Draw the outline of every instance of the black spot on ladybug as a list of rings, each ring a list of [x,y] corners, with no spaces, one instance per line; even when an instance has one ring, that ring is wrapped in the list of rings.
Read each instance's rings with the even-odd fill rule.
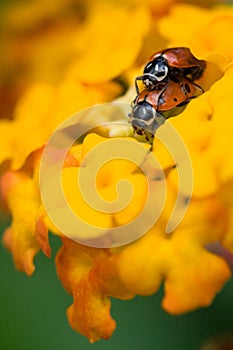
[[[173,98],[173,101],[176,102],[177,102],[177,98]]]
[[[189,94],[191,92],[190,87],[188,84],[185,84],[185,89]]]

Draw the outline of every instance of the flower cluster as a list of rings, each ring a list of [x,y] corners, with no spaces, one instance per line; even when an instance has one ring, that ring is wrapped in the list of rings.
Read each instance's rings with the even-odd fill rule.
[[[148,0],[142,3],[136,0],[115,3],[102,0],[80,2],[79,8],[74,11],[75,1],[61,1],[50,5],[45,1],[35,1],[33,9],[36,22],[27,16],[27,9],[19,14],[13,11],[7,20],[22,29],[21,45],[25,44],[26,39],[31,41],[26,54],[27,71],[24,91],[16,105],[10,120],[7,115],[0,120],[1,195],[12,216],[11,226],[4,231],[3,242],[12,254],[16,268],[30,275],[35,271],[34,258],[40,249],[49,257],[51,253],[48,236],[48,231],[61,237],[62,245],[56,257],[57,273],[64,287],[73,297],[73,303],[68,310],[70,326],[93,341],[101,338],[108,339],[117,325],[110,315],[111,298],[129,299],[137,295],[149,295],[156,292],[163,282],[164,288],[163,308],[170,313],[178,314],[211,304],[216,294],[231,276],[231,269],[226,259],[209,251],[206,246],[218,242],[229,251],[233,253],[233,202],[233,166],[230,153],[233,148],[233,93],[232,89],[233,71],[233,46],[228,38],[233,29],[233,8],[225,6],[205,8],[169,0],[164,2]],[[171,124],[183,139],[190,155],[194,176],[193,193],[188,211],[180,224],[169,236],[165,234],[166,226],[177,199],[179,165],[159,140],[155,138],[153,155],[159,160],[166,178],[167,192],[164,208],[158,220],[143,237],[125,246],[108,248],[96,248],[83,245],[68,238],[52,224],[42,204],[38,180],[41,155],[50,135],[59,124],[75,112],[97,103],[112,101],[129,89],[123,99],[129,104],[134,78],[148,57],[160,48],[177,46],[189,47],[195,56],[207,62],[207,68],[200,82],[206,92],[188,105],[184,112],[166,122]],[[72,147],[66,157],[62,172],[64,190],[69,202],[80,217],[91,224],[107,228],[123,225],[134,219],[142,209],[147,195],[147,183],[145,177],[131,162],[121,159],[113,160],[102,167],[96,179],[97,190],[106,201],[114,200],[116,183],[122,178],[129,180],[135,190],[132,202],[119,213],[104,214],[84,205],[79,187],[75,189],[75,175],[80,169],[87,153],[98,144],[111,142],[110,138],[91,133],[80,143]],[[33,33],[37,43],[33,49],[33,37],[25,37],[26,31]],[[10,33],[13,38],[8,44],[11,48],[16,46],[15,33]],[[49,61],[58,63],[56,69],[50,69]],[[65,7],[66,15],[61,17]],[[47,28],[44,19],[48,22]]]

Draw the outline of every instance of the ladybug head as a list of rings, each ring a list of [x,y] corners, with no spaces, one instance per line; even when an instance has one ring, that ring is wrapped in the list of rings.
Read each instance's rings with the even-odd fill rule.
[[[148,62],[145,67],[143,73],[143,75],[141,76],[136,77],[135,81],[135,85],[137,93],[138,94],[139,94],[139,90],[137,82],[139,81],[139,80],[143,82],[143,83],[147,89],[152,90],[157,86],[158,86],[158,83],[163,83],[168,74],[169,69],[167,61],[164,57],[160,56],[159,56]]]
[[[132,105],[132,112],[128,115],[131,119],[131,124],[137,133],[139,134],[139,132],[146,131],[152,134],[154,134],[158,127],[164,123],[165,119],[164,117],[155,110],[151,104],[146,101],[141,101],[143,102],[136,103]]]
[[[150,87],[158,83],[159,82],[161,82],[167,77],[168,73],[168,65],[166,59],[161,56],[159,56],[153,60],[147,63],[147,64],[144,69],[143,74],[143,83],[147,86],[145,87]]]

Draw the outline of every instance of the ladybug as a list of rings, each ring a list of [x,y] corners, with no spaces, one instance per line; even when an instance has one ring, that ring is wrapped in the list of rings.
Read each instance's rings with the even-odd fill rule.
[[[144,136],[151,145],[151,150],[155,132],[168,118],[173,117],[181,113],[186,107],[190,100],[199,96],[203,92],[202,88],[195,84],[187,78],[183,77],[182,80],[182,89],[179,81],[170,80],[169,83],[165,82],[156,85],[155,89],[153,90],[147,88],[137,95],[131,106],[132,110],[129,116],[131,119],[131,123],[137,135]]]
[[[142,76],[138,76],[135,80],[135,86],[138,95],[139,91],[137,82],[141,80],[147,89],[153,90],[156,86],[162,82],[169,82],[170,80],[177,81],[182,81],[182,78],[189,78],[193,82],[201,77],[206,67],[206,64],[204,60],[199,60],[195,57],[194,57],[189,48],[183,47],[179,47],[175,48],[171,48],[165,49],[154,54],[150,58],[145,66]]]

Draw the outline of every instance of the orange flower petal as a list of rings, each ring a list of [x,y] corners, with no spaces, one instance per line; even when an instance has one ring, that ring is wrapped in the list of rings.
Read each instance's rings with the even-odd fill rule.
[[[34,272],[35,267],[33,261],[34,257],[39,250],[39,246],[34,236],[35,230],[36,217],[40,202],[33,180],[29,177],[22,173],[6,172],[2,178],[1,183],[1,188],[4,195],[4,198],[13,216],[13,221],[11,226],[5,232],[3,240],[7,247],[11,252],[13,256],[16,268],[30,275]],[[22,207],[22,200],[24,204]]]
[[[44,222],[42,217],[40,217],[37,221],[36,223],[35,236],[36,239],[39,244],[40,247],[44,254],[49,258],[51,257],[51,248],[49,243],[48,234],[48,229]]]
[[[69,307],[67,312],[70,324],[73,328],[89,338],[90,341],[93,342],[101,338],[108,339],[114,330],[116,325],[110,314],[110,302],[109,295],[114,295],[114,290],[118,298],[120,294],[123,298],[128,298],[132,296],[124,290],[114,273],[115,260],[110,257],[108,250],[91,248],[82,246],[67,239],[63,239],[63,246],[57,255],[56,262],[58,274],[64,286],[73,296],[74,300],[74,304]]]

